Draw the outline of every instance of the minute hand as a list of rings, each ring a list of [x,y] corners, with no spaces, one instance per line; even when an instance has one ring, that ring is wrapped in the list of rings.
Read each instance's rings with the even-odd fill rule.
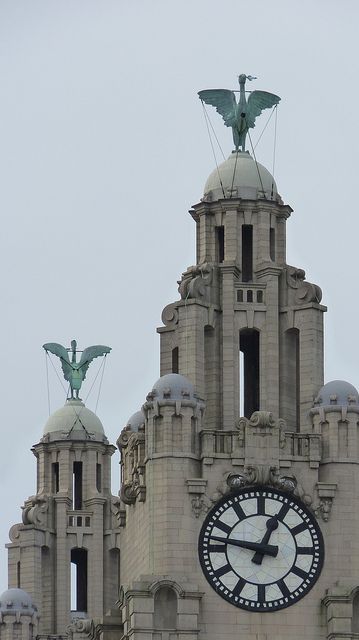
[[[216,536],[211,536],[211,540],[214,540],[222,542],[243,548],[255,551],[261,554],[276,557],[278,553],[278,546],[270,545],[266,544],[247,541],[243,541],[235,539],[225,538],[220,537]]]

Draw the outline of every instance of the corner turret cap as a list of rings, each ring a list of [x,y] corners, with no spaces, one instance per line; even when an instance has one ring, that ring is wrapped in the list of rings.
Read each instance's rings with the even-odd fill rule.
[[[125,428],[134,432],[138,432],[141,428],[142,427],[144,427],[145,421],[145,416],[141,409],[135,413],[128,419],[126,423]]]
[[[33,615],[37,611],[37,607],[33,603],[31,598],[29,594],[23,590],[18,588],[12,588],[4,591],[0,597],[0,613],[4,614],[5,613],[19,612],[23,614]]]
[[[171,373],[172,374],[167,374],[158,379],[148,397],[158,400],[194,400],[195,398],[195,392],[192,383],[184,376],[179,374]]]
[[[314,402],[314,407],[323,406],[323,407],[338,406],[347,407],[359,405],[359,395],[357,389],[351,384],[345,381],[339,380],[333,380],[324,385],[319,392]]]
[[[202,200],[208,202],[232,198],[238,198],[251,200],[264,199],[283,203],[278,193],[276,184],[271,174],[263,165],[256,163],[252,156],[247,152],[240,152],[233,151],[227,160],[222,163],[212,172],[208,178],[204,188],[204,195]]]
[[[69,399],[63,407],[53,413],[48,419],[44,429],[44,438],[51,441],[68,439],[73,440],[84,440],[107,441],[102,424],[97,415],[87,408],[82,401],[75,399]]]

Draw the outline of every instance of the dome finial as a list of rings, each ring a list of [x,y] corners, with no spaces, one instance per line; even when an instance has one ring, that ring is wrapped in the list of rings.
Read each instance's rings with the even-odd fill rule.
[[[225,125],[232,128],[233,138],[236,152],[240,149],[245,152],[245,141],[248,130],[254,127],[256,119],[264,109],[272,107],[278,104],[281,98],[276,95],[265,91],[252,91],[247,102],[245,88],[246,79],[251,80],[257,79],[253,76],[248,76],[242,73],[238,77],[240,88],[240,95],[238,103],[237,103],[234,91],[226,89],[211,89],[198,92],[200,99],[205,103],[214,106],[223,118]]]
[[[58,343],[47,343],[42,346],[47,353],[50,352],[60,358],[63,372],[65,380],[69,382],[71,391],[71,399],[75,399],[74,392],[77,400],[80,400],[79,395],[83,380],[85,379],[88,368],[94,358],[105,355],[111,351],[111,348],[103,345],[94,345],[83,350],[80,361],[76,363],[77,345],[76,340],[71,340],[71,349],[67,349]],[[69,352],[72,352],[71,363],[69,357]]]

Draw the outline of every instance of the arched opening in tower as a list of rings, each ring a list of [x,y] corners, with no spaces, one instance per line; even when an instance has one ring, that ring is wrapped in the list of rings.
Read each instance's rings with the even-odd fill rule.
[[[87,600],[88,578],[88,553],[86,549],[80,548],[75,548],[71,550],[71,565],[72,563],[71,572],[71,610],[79,612],[87,612]]]
[[[240,410],[241,414],[248,418],[256,411],[259,410],[260,402],[260,369],[259,365],[260,335],[258,331],[254,329],[244,329],[240,331],[239,343],[240,357],[240,368],[241,372],[240,381],[240,396],[242,399]]]

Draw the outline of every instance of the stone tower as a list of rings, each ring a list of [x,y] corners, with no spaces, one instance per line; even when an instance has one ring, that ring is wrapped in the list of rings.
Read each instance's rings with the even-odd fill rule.
[[[116,600],[118,595],[119,567],[119,522],[117,518],[116,499],[111,494],[111,478],[110,461],[116,447],[109,444],[99,418],[79,400],[66,401],[65,406],[51,415],[45,426],[43,438],[32,448],[37,461],[37,494],[26,500],[23,509],[22,524],[14,525],[10,531],[9,558],[9,587],[26,589],[37,605],[40,618],[39,631],[41,636],[65,636],[70,623],[79,618],[101,618]],[[69,601],[72,593],[74,602]]]
[[[121,456],[121,486],[119,500],[111,496],[109,460],[115,449],[106,440],[100,421],[78,401],[71,400],[48,420],[42,440],[33,449],[38,462],[38,489],[23,507],[23,524],[11,528],[9,549],[10,587],[25,589],[40,609],[39,638],[50,635],[109,640],[273,640],[354,640],[359,637],[359,394],[351,384],[338,380],[323,384],[323,312],[320,287],[307,281],[303,270],[286,263],[286,223],[293,210],[281,200],[273,176],[246,152],[236,151],[208,177],[202,199],[190,211],[196,226],[197,250],[196,264],[185,271],[179,283],[180,299],[164,308],[160,329],[161,374],[140,410],[129,419],[117,440]],[[70,613],[70,561],[76,566],[76,611]]]
[[[358,433],[359,397],[355,387],[339,380],[323,385],[323,312],[320,288],[306,280],[304,270],[286,264],[286,223],[292,211],[280,198],[273,177],[246,152],[235,152],[207,179],[202,200],[189,211],[196,224],[197,262],[183,273],[179,286],[180,300],[165,307],[162,316],[164,326],[158,329],[161,342],[161,378],[156,382],[141,411],[134,415],[119,437],[122,466],[121,498],[126,507],[121,534],[121,606],[124,638],[136,640],[228,639],[265,640],[359,638],[358,596],[359,580],[358,532],[359,437]]]

